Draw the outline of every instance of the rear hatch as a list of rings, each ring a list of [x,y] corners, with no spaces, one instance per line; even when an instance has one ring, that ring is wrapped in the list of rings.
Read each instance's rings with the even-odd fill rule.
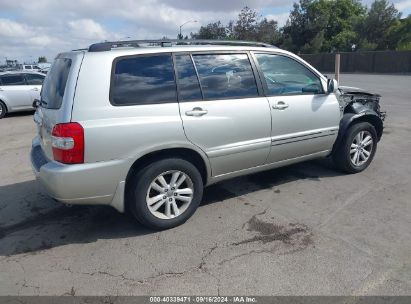
[[[52,65],[46,77],[42,87],[40,105],[37,109],[34,115],[34,121],[36,122],[38,134],[43,152],[48,159],[52,160],[53,156],[51,140],[51,133],[55,125],[59,123],[66,123],[71,121],[71,115],[77,79],[80,68],[84,55],[84,51],[76,51],[72,52],[59,54]]]

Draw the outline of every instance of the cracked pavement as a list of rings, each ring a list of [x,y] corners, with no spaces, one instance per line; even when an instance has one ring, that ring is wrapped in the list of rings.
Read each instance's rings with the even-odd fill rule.
[[[28,155],[35,128],[30,113],[16,114],[0,121],[0,152],[1,158],[0,183],[0,295],[273,295],[411,295],[411,167],[410,163],[411,137],[410,76],[357,75],[342,75],[342,84],[357,86],[382,94],[382,108],[388,112],[385,132],[373,163],[366,171],[356,175],[344,175],[334,170],[327,160],[309,162],[226,181],[206,189],[202,204],[194,216],[184,225],[168,231],[154,232],[140,226],[129,216],[117,213],[113,208],[98,206],[83,206],[67,207],[50,199],[39,186],[32,175]]]

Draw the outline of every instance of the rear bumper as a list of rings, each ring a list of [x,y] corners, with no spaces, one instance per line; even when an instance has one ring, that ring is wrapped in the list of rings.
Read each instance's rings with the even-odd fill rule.
[[[121,212],[124,212],[124,182],[128,169],[127,165],[124,161],[118,160],[114,160],[102,162],[71,165],[66,165],[47,159],[42,150],[38,138],[34,138],[30,155],[33,171],[37,178],[52,197],[59,201],[70,204],[96,204],[111,205]]]

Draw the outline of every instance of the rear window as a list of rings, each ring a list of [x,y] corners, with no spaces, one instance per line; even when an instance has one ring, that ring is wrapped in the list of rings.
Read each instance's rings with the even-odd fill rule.
[[[63,58],[56,59],[51,68],[44,81],[41,94],[42,106],[46,108],[53,109],[58,109],[61,107],[65,89],[72,62],[71,59]]]
[[[111,103],[118,106],[176,102],[176,85],[174,77],[174,72],[171,55],[169,54],[164,54],[160,55],[155,55],[121,58],[114,61],[114,73],[111,84],[110,99]]]

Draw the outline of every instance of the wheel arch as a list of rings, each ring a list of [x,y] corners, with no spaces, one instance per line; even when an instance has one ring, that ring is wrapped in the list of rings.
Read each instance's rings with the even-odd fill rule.
[[[4,105],[6,109],[6,114],[9,110],[9,108],[7,103],[4,98],[1,98],[0,96],[0,103],[4,104]]]
[[[374,126],[377,133],[378,142],[381,139],[383,131],[383,123],[382,119],[378,115],[378,114],[373,111],[366,111],[358,114],[352,113],[345,113],[342,118],[340,122],[339,132],[335,143],[333,147],[333,153],[341,143],[349,127],[356,123],[361,122],[367,122]]]

